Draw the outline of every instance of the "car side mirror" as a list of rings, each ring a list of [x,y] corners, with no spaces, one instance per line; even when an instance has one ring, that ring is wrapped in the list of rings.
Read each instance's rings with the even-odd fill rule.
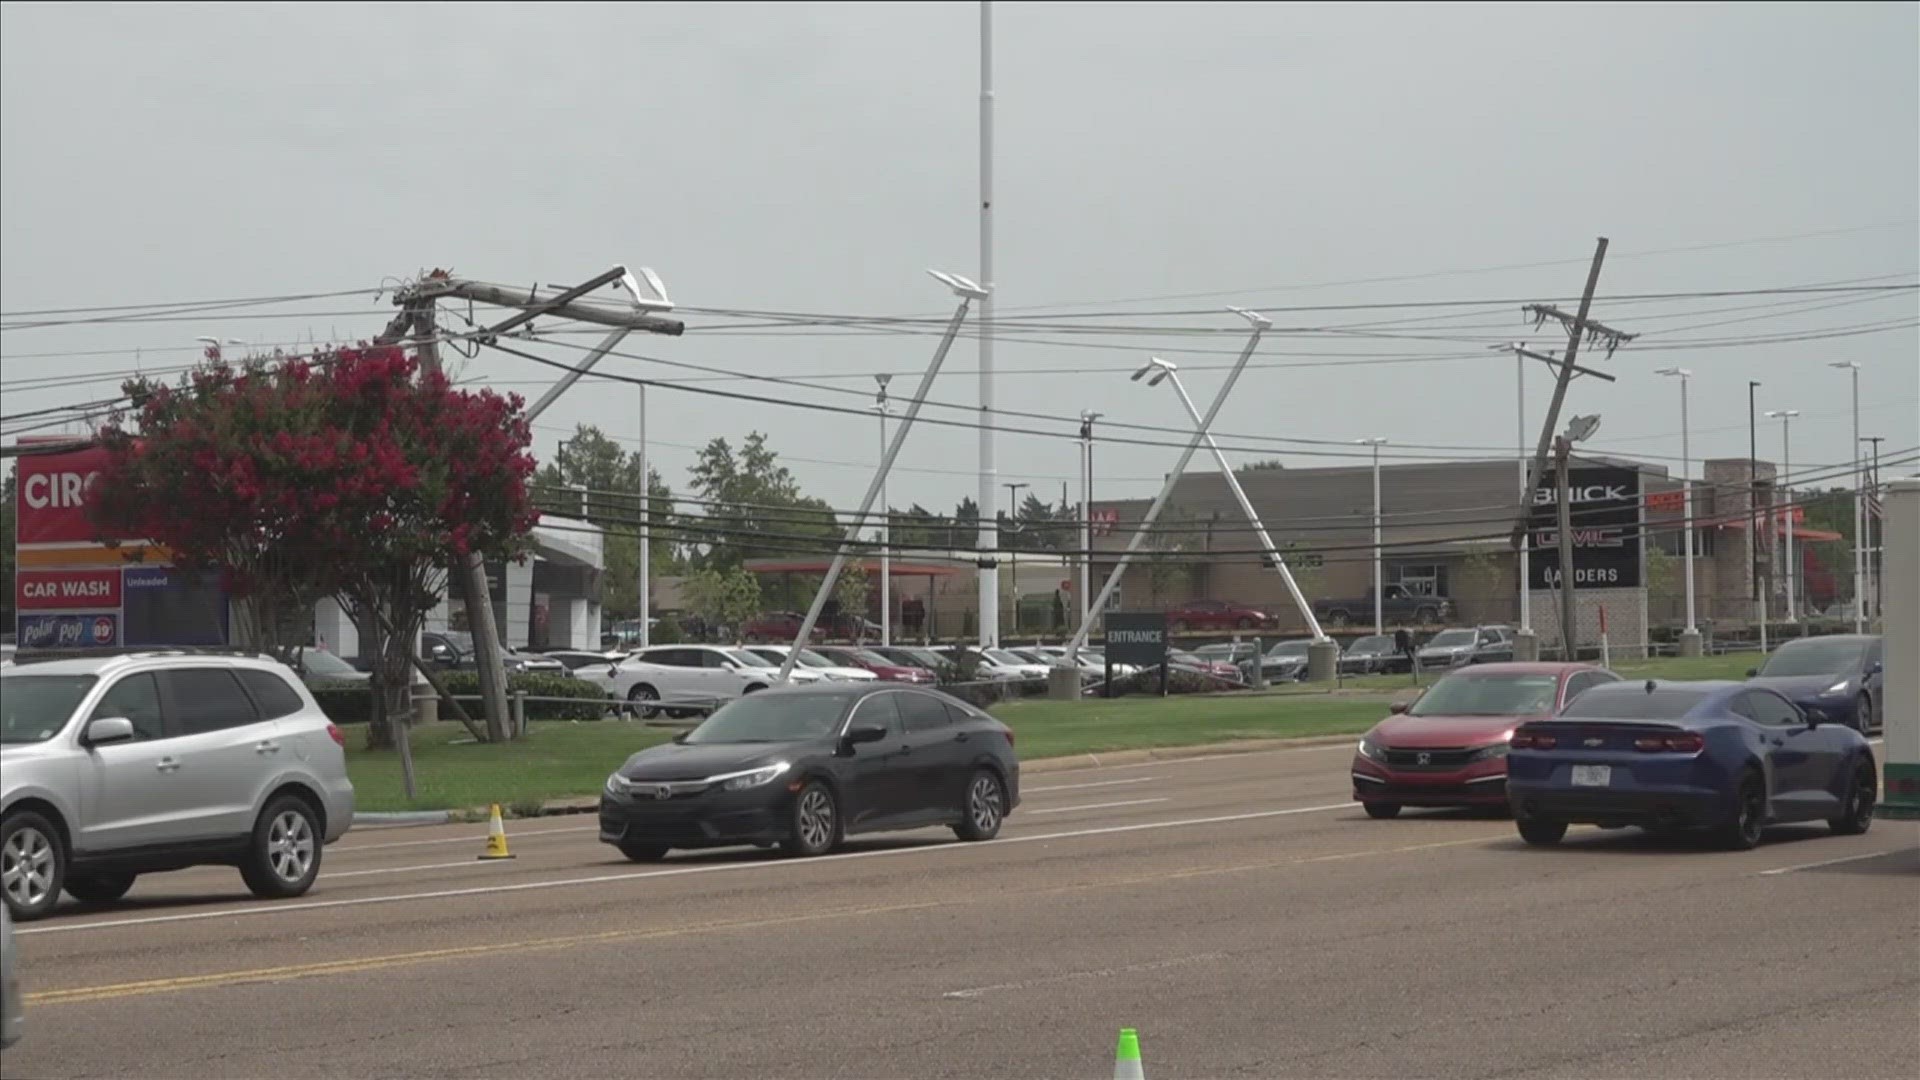
[[[669,741],[674,744],[681,745],[685,744],[689,733],[684,731],[674,734]]]
[[[1873,661],[1866,667],[1866,675],[1870,676],[1882,674],[1883,666],[1881,661]]]
[[[1389,710],[1390,714],[1399,715],[1405,714],[1409,711],[1410,703],[1406,702],[1394,702],[1389,705]]]
[[[1757,677],[1759,672],[1757,668],[1749,668],[1746,674],[1747,679]]]
[[[109,717],[92,720],[85,729],[85,740],[88,746],[96,746],[134,740],[135,730],[131,720],[124,717]]]
[[[857,725],[852,727],[847,731],[844,741],[849,746],[882,741],[886,738],[888,733],[885,727],[878,725]]]

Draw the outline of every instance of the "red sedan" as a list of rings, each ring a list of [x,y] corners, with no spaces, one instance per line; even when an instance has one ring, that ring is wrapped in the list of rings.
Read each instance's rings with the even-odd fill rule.
[[[1278,621],[1264,611],[1224,601],[1200,600],[1170,609],[1166,613],[1170,628],[1175,632],[1194,630],[1263,629],[1276,627]]]
[[[1547,718],[1589,687],[1619,680],[1612,672],[1594,665],[1555,663],[1497,663],[1464,667],[1442,677],[1410,706],[1395,704],[1390,715],[1362,737],[1350,767],[1355,797],[1373,818],[1393,818],[1404,807],[1505,806],[1506,753],[1514,729],[1524,721]]]
[[[838,665],[861,668],[872,672],[882,681],[922,684],[932,684],[938,680],[932,671],[896,663],[868,649],[827,646],[812,649]]]

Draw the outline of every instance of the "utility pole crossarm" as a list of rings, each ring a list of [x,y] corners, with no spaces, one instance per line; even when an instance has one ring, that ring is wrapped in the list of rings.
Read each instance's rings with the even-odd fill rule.
[[[520,314],[493,328],[493,333],[502,334],[543,315],[677,337],[685,332],[685,322],[652,314],[645,305],[630,304],[620,307],[583,301],[585,295],[607,284],[619,281],[628,274],[624,267],[617,267],[589,282],[544,298],[537,287],[530,291],[501,285],[456,278],[427,278],[417,285],[411,295],[423,299],[456,298],[499,307],[524,308]]]
[[[1607,342],[1607,350],[1609,357],[1619,345],[1635,339],[1638,335],[1616,330],[1581,315],[1570,315],[1551,305],[1529,304],[1524,310],[1535,317],[1536,326],[1548,318],[1558,321],[1571,333],[1580,333],[1590,344],[1604,338]]]
[[[1559,359],[1549,354],[1543,354],[1521,347],[1516,347],[1512,350],[1518,355],[1525,358],[1540,361],[1557,370],[1561,363]],[[1610,374],[1576,364],[1572,367],[1576,374],[1592,375],[1609,382],[1617,381],[1616,377]]]

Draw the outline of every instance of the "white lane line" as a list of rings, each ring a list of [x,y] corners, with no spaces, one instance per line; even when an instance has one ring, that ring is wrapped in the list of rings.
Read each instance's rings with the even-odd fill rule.
[[[1142,805],[1171,801],[1169,797],[1163,797],[1090,804],[1086,804],[1025,811],[1026,815],[1038,815]]]
[[[1758,876],[1774,876],[1799,871],[1838,865],[1901,854],[1908,849],[1896,849],[1889,850],[1775,868],[1759,872]]]
[[[1213,952],[1162,960],[1094,970],[1073,972],[1021,981],[950,991],[941,996],[948,999],[971,999],[995,992],[1021,990],[1070,982],[1144,972],[1219,960],[1226,957],[1227,953]]]
[[[947,844],[847,852],[801,860],[712,864],[519,883],[345,899],[260,904],[248,907],[16,929],[16,937],[217,919],[284,914],[391,903],[434,900],[715,873],[776,872],[837,861],[936,854],[951,855],[989,850],[1000,846],[1132,833],[1202,825],[1232,823],[1350,809],[1356,805],[1351,800],[1339,803],[1002,837],[987,844]]]
[[[1086,783],[1053,785],[1036,787],[1022,786],[1021,791],[1022,795],[1059,791],[1076,790],[1143,783],[1160,779],[1154,776],[1148,776]]]
[[[484,841],[486,833],[482,830],[469,835],[421,840],[392,842],[347,847],[329,846],[326,850],[328,855],[351,854],[366,851],[457,843],[480,843]],[[533,830],[515,830],[508,833],[510,839],[526,836],[534,836],[591,831],[597,831],[598,825],[593,825]]]
[[[1097,765],[1071,771],[1078,772],[1095,772],[1142,768],[1164,768],[1173,766],[1224,761],[1240,761],[1268,756],[1336,751],[1352,754],[1361,733],[1356,732],[1351,739],[1344,739],[1338,743],[1301,747],[1281,747],[1275,749],[1179,758],[1168,758],[1139,762],[1111,765]]]
[[[322,873],[319,880],[375,875],[402,873],[425,870],[466,867],[496,866],[501,865],[501,861],[490,861],[475,858],[462,861],[431,864],[420,864],[405,866]]]

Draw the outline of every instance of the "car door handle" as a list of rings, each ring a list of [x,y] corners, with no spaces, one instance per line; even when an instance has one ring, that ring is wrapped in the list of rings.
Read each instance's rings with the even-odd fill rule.
[[[280,748],[277,743],[269,740],[260,742],[256,746],[256,751],[263,754],[270,753],[277,753]]]
[[[156,764],[156,769],[161,772],[168,773],[177,771],[180,767],[180,762],[176,759],[172,757],[163,757]]]
[[[1776,737],[1769,740],[1770,743],[1775,746],[1784,746],[1784,739]]]
[[[954,741],[960,743],[964,743],[968,741],[968,733],[963,732],[956,734]]]

